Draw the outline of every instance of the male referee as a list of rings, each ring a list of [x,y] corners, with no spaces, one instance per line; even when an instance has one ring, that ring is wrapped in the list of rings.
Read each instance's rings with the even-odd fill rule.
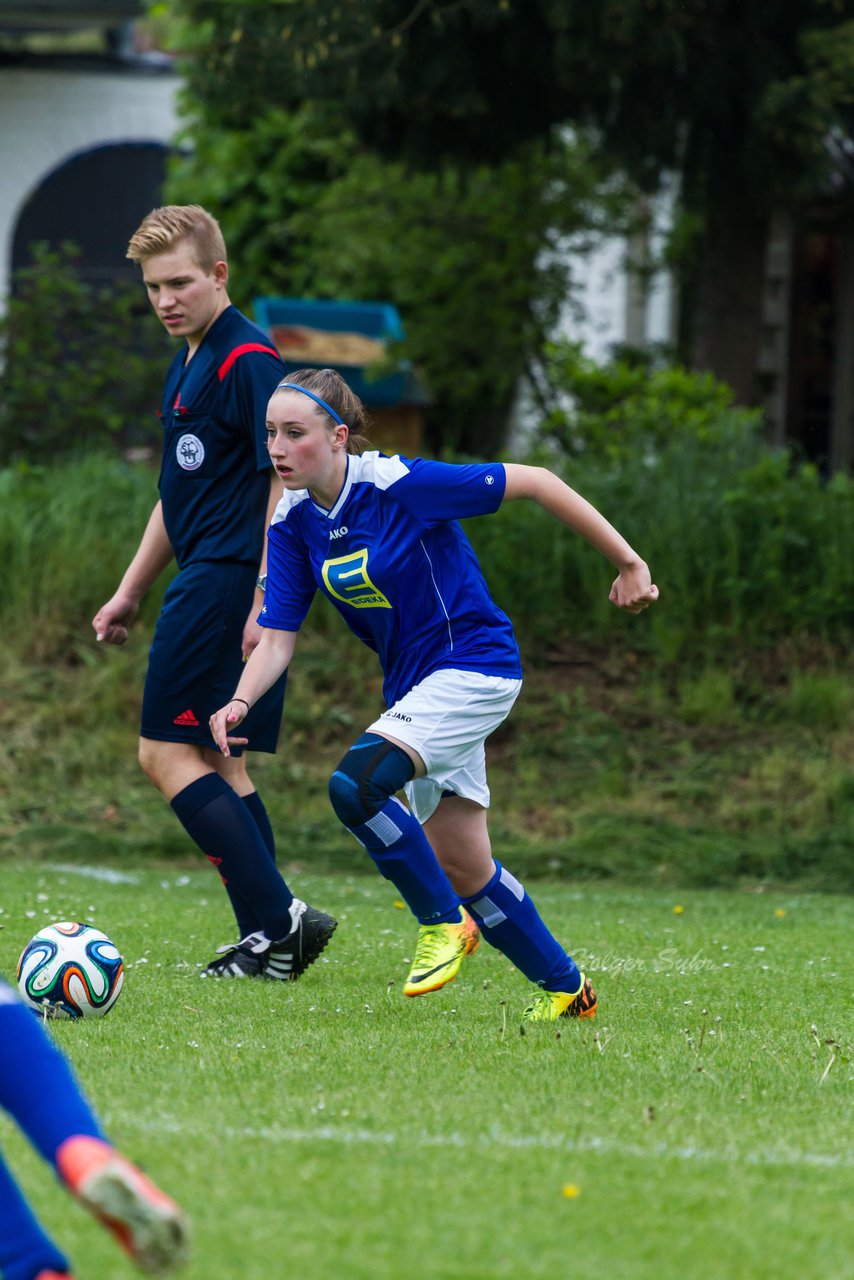
[[[219,871],[237,920],[238,942],[223,947],[201,976],[295,979],[318,957],[338,922],[294,897],[276,866],[274,836],[267,811],[248,774],[242,751],[224,759],[209,736],[208,715],[232,695],[245,661],[262,634],[255,620],[263,601],[267,527],[282,490],[267,455],[265,424],[267,401],[286,370],[265,333],[229,302],[227,250],[218,222],[200,206],[167,206],[150,212],[130,240],[126,256],[140,265],[150,303],[169,334],[184,340],[167,373],[162,400],[163,445],[158,500],[134,556],[113,596],[96,613],[92,623],[98,640],[123,645],[144,594],[174,558],[179,571],[168,588],[151,647],[143,697],[139,759],[144,772],[167,799],[187,833]],[[285,686],[283,678],[256,704],[246,722],[253,750],[276,751]]]

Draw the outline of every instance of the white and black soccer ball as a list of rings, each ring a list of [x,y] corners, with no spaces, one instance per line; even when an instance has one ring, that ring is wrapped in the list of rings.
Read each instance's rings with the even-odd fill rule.
[[[24,947],[17,965],[17,983],[22,998],[31,1007],[52,1017],[77,1019],[103,1016],[113,1007],[122,989],[124,977],[123,960],[117,948],[105,934],[87,923],[57,922],[40,930]]]

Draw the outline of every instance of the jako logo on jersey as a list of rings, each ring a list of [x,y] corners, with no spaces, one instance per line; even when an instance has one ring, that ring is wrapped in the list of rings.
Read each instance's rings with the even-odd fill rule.
[[[391,608],[389,601],[373,584],[367,574],[368,552],[366,548],[346,556],[325,561],[322,568],[323,579],[326,586],[332,596],[356,608]]]
[[[204,446],[199,438],[192,434],[184,434],[178,441],[176,447],[176,459],[181,468],[188,471],[194,471],[200,468],[205,458]]]
[[[402,713],[394,711],[388,711],[383,713],[381,718],[388,718],[398,720],[407,723],[411,723],[411,717]]]
[[[330,530],[330,535],[329,533],[330,540],[336,540],[346,535],[349,531],[348,526],[342,526],[342,528]]]

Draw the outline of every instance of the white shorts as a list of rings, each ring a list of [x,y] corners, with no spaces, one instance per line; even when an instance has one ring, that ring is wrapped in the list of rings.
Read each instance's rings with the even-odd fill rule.
[[[367,732],[383,734],[395,739],[416,751],[425,764],[426,775],[407,784],[405,790],[408,803],[419,822],[423,823],[432,815],[446,790],[488,808],[491,796],[486,780],[485,740],[507,717],[521,689],[522,680],[453,669],[443,669],[425,678],[367,728]]]

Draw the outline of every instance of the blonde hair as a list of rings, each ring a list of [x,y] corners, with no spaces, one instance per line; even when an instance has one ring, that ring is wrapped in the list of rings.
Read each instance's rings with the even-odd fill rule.
[[[290,389],[289,384],[306,390],[323,402],[317,406],[316,412],[327,417],[331,423],[336,419],[326,411],[325,404],[348,428],[347,452],[358,455],[371,447],[367,435],[370,425],[370,420],[362,402],[336,370],[330,369],[312,369],[306,368],[289,373],[272,394],[284,393]]]
[[[191,247],[195,261],[205,274],[210,275],[217,261],[227,261],[227,251],[223,235],[217,220],[199,205],[173,205],[153,209],[143,220],[129,242],[126,257],[137,263],[148,257],[173,250],[181,242],[187,242]]]

